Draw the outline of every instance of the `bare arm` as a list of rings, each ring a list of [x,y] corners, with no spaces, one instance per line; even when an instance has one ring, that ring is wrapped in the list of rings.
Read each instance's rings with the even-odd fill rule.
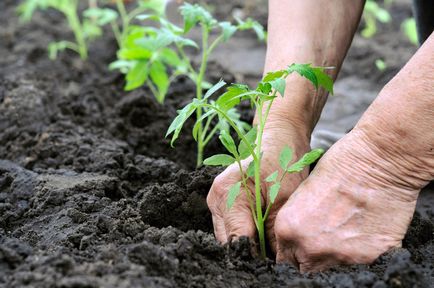
[[[264,72],[281,69],[292,63],[309,63],[320,66],[334,66],[333,77],[338,73],[358,25],[364,4],[364,0],[269,0],[269,7],[268,32],[269,30],[268,45]],[[327,97],[326,93],[322,92],[315,95],[313,88],[306,80],[295,75],[288,78],[285,98],[277,98],[270,114],[270,126],[276,119],[277,123],[273,125],[281,125],[282,121],[286,121],[304,131],[309,136],[318,120]]]

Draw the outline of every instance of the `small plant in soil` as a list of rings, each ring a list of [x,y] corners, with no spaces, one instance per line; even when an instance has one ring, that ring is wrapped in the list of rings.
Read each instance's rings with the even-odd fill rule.
[[[233,84],[228,87],[226,92],[219,97],[215,102],[209,101],[209,96],[226,84],[222,80],[214,86],[201,98],[197,97],[189,104],[179,111],[179,115],[175,118],[168,130],[167,135],[172,134],[172,143],[176,140],[186,120],[198,109],[203,109],[207,112],[197,119],[193,131],[193,135],[197,140],[198,124],[206,121],[206,128],[214,117],[219,118],[218,125],[228,125],[227,129],[220,129],[219,139],[229,154],[220,154],[214,155],[204,160],[204,165],[221,166],[227,166],[235,163],[239,168],[241,180],[229,188],[227,198],[227,208],[230,209],[243,188],[249,201],[252,216],[258,232],[261,255],[265,257],[266,249],[264,225],[273,204],[279,192],[282,181],[288,174],[300,172],[318,159],[323,153],[323,149],[315,149],[305,154],[296,161],[292,161],[292,148],[284,147],[281,152],[279,158],[280,169],[270,174],[265,176],[265,181],[269,183],[268,195],[264,198],[268,199],[266,207],[262,200],[263,175],[261,175],[262,139],[263,133],[273,102],[279,95],[283,97],[286,85],[286,79],[291,73],[295,72],[309,80],[317,90],[321,87],[333,94],[333,81],[324,71],[323,67],[313,67],[308,64],[292,64],[287,69],[271,72],[264,76],[255,89],[250,89],[247,85]],[[258,112],[258,124],[248,131],[243,131],[238,123],[233,120],[229,112],[244,100],[249,101]],[[254,178],[255,191],[250,191],[247,183],[249,178]],[[231,135],[230,128],[234,131],[240,140],[238,146]],[[247,165],[243,165],[242,161],[246,159],[251,162]]]
[[[87,1],[73,0],[25,0],[18,8],[18,12],[22,21],[26,22],[31,20],[36,10],[45,10],[49,8],[59,11],[64,15],[70,28],[74,35],[75,42],[64,40],[50,43],[48,47],[50,60],[57,58],[58,52],[68,49],[78,53],[83,60],[88,59],[88,46],[90,41],[103,35],[103,26],[110,24],[119,47],[122,47],[128,32],[131,28],[131,23],[137,15],[149,10],[156,14],[160,14],[164,12],[166,0],[137,0],[134,8],[129,11],[125,8],[124,0],[103,1],[91,0]],[[81,10],[79,6],[80,2],[88,3],[88,7],[80,13]],[[97,6],[100,2],[106,6],[116,4],[116,9]],[[120,18],[120,24],[118,23]]]
[[[57,56],[58,52],[67,49],[72,50],[79,54],[82,59],[87,59],[88,55],[88,42],[93,39],[101,35],[101,29],[94,21],[90,21],[90,19],[84,18],[82,21],[78,11],[79,0],[25,0],[18,8],[18,12],[22,21],[30,21],[35,11],[39,9],[44,10],[51,8],[61,12],[65,17],[71,30],[74,34],[75,42],[64,40],[50,43],[48,47],[49,53],[49,57],[54,60]]]
[[[210,56],[216,47],[230,39],[236,31],[253,29],[261,40],[265,40],[265,33],[262,26],[257,22],[251,19],[243,20],[238,19],[236,24],[228,22],[219,22],[205,9],[197,4],[193,5],[186,3],[179,8],[184,21],[184,27],[180,28],[167,20],[164,16],[148,15],[139,15],[137,19],[148,20],[155,20],[159,22],[161,28],[139,27],[131,30],[126,37],[126,43],[118,53],[118,61],[112,63],[111,68],[117,68],[126,73],[126,83],[125,90],[132,90],[146,84],[159,102],[163,102],[171,81],[179,75],[187,75],[196,85],[196,99],[203,100],[203,90],[212,86],[205,79],[208,61]],[[207,135],[203,134],[206,126],[201,120],[198,124],[196,132],[198,144],[198,157],[197,162],[198,166],[202,164],[203,154],[203,149],[206,144]],[[199,67],[195,68],[185,50],[189,47],[200,50],[201,62]],[[201,30],[201,42],[200,46],[187,35],[197,25]],[[205,107],[196,108],[197,119],[203,119],[202,115],[207,112]]]

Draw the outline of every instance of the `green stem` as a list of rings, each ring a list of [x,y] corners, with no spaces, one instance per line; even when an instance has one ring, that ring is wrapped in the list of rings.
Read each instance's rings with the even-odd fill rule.
[[[202,84],[207,65],[208,57],[208,41],[209,33],[208,28],[204,25],[202,25],[202,60],[199,71],[196,81],[196,99],[201,100],[203,96],[202,91]],[[202,135],[203,129],[202,123],[199,123],[198,132],[198,136],[197,159],[197,167],[201,166],[203,161],[203,148],[204,148]],[[196,119],[200,119],[203,112],[202,107],[199,107],[196,111]]]
[[[242,178],[242,183],[248,199],[253,219],[256,227],[258,227],[258,222],[256,218],[254,204],[250,190],[247,185],[246,180],[245,174],[244,172],[240,161],[237,161],[238,166],[240,171],[240,174]]]
[[[225,118],[228,123],[234,130],[240,138],[246,144],[250,154],[253,158],[253,161],[258,161],[258,158],[253,148],[250,144],[250,143],[232,120],[225,112],[218,108],[210,104],[203,104],[202,103],[203,107],[207,107],[213,109],[217,112],[224,118]]]
[[[261,182],[261,159],[260,154],[261,156],[262,137],[264,128],[264,124],[262,112],[263,107],[263,103],[260,99],[258,108],[260,112],[259,114],[259,126],[256,144],[256,149],[255,153],[259,160],[255,162],[255,169],[254,173],[255,179],[255,190],[256,210],[258,225],[257,225],[260,248],[261,255],[264,259],[266,256],[265,235],[264,218],[263,220],[262,205]]]
[[[62,12],[65,14],[65,15],[69,24],[69,25],[73,31],[77,44],[78,48],[78,52],[80,56],[83,60],[87,60],[88,54],[87,47],[81,23],[77,14],[77,2],[74,2],[73,6],[69,7],[72,8]]]
[[[121,17],[122,26],[121,39],[122,43],[123,43],[126,36],[128,25],[129,27],[129,20],[128,16],[123,0],[116,0],[117,10],[119,11],[120,19]]]

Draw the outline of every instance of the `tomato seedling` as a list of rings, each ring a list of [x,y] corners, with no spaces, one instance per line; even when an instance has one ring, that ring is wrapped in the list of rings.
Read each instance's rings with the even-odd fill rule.
[[[50,43],[48,47],[50,59],[56,59],[58,52],[67,49],[72,50],[79,54],[82,59],[87,59],[88,55],[88,42],[96,37],[101,36],[101,28],[95,23],[85,17],[81,21],[78,10],[78,6],[79,0],[26,0],[18,6],[18,12],[22,21],[30,21],[35,11],[39,9],[44,10],[50,8],[54,9],[62,13],[65,17],[69,26],[73,33],[75,38],[75,42],[63,40],[63,41],[54,42]]]
[[[253,29],[260,40],[265,40],[265,33],[263,27],[257,22],[249,18],[245,21],[238,19],[235,25],[229,22],[219,22],[202,6],[185,3],[179,8],[184,21],[184,27],[180,28],[167,20],[163,15],[140,15],[136,18],[159,21],[161,27],[157,29],[148,27],[137,27],[131,30],[127,37],[126,44],[118,53],[118,61],[111,64],[111,68],[117,68],[126,73],[126,83],[125,90],[132,90],[146,84],[159,102],[163,103],[171,81],[179,75],[186,75],[195,83],[196,96],[199,100],[203,98],[203,89],[211,86],[205,79],[209,58],[215,48],[232,37],[236,31]],[[203,150],[207,142],[207,135],[203,133],[207,124],[200,121],[197,127],[197,166],[201,166],[203,159]],[[185,51],[186,47],[190,47],[200,50],[201,58],[200,66],[195,68],[190,58]],[[201,30],[201,46],[186,36],[197,25]],[[196,113],[197,119],[201,119],[204,112],[203,108],[197,108]],[[210,35],[217,31],[217,36],[211,39]]]
[[[262,177],[261,173],[262,137],[272,104],[278,94],[283,97],[286,86],[286,79],[291,73],[295,72],[309,80],[317,90],[321,87],[333,94],[333,81],[324,71],[323,67],[313,67],[308,64],[292,64],[287,69],[271,72],[264,76],[255,89],[250,89],[247,85],[233,84],[228,87],[226,92],[219,97],[215,102],[208,101],[209,96],[226,84],[221,81],[209,90],[203,98],[196,98],[189,104],[179,111],[179,115],[175,118],[168,130],[166,136],[172,134],[172,143],[176,140],[186,120],[198,109],[206,109],[206,113],[196,120],[196,124],[193,130],[193,136],[197,139],[197,126],[204,121],[218,117],[220,120],[218,126],[222,122],[229,126],[228,129],[221,129],[219,139],[229,153],[214,155],[204,160],[204,165],[227,166],[235,163],[239,168],[241,180],[229,188],[227,198],[227,208],[230,210],[243,187],[250,204],[251,213],[258,232],[261,255],[265,257],[266,250],[264,224],[267,219],[271,208],[279,192],[282,180],[289,174],[300,172],[319,158],[323,154],[323,149],[315,149],[305,154],[292,165],[292,151],[290,147],[286,147],[281,151],[279,159],[280,168],[264,178],[272,185],[268,188],[267,203],[262,202]],[[243,100],[249,101],[258,111],[258,125],[245,132],[238,125],[228,113],[233,109]],[[251,176],[254,180],[256,191],[250,191],[247,185],[247,181]],[[229,131],[229,127],[236,133],[240,140],[237,146]],[[252,159],[247,168],[243,169],[242,161],[247,158]]]

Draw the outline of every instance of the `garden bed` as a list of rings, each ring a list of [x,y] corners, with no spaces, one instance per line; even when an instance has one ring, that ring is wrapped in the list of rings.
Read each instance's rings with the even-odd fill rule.
[[[434,188],[427,187],[421,196],[416,214],[401,248],[380,257],[374,264],[344,267],[313,275],[301,275],[292,267],[255,259],[250,255],[248,239],[243,239],[229,247],[218,246],[212,234],[212,224],[205,198],[218,169],[203,168],[195,170],[195,142],[188,133],[184,133],[174,150],[163,136],[177,110],[194,96],[194,85],[187,78],[179,78],[171,87],[165,104],[160,106],[145,87],[128,93],[123,91],[123,79],[120,74],[108,71],[107,66],[114,58],[116,47],[114,39],[97,40],[91,47],[89,61],[83,62],[73,53],[62,53],[57,61],[47,59],[46,47],[49,42],[64,35],[65,27],[56,13],[36,14],[32,24],[20,25],[14,15],[16,1],[5,0],[0,3],[0,141],[0,252],[0,287],[276,287],[434,287]],[[357,36],[342,71],[342,77],[356,74],[377,89],[397,71],[414,50],[399,33],[399,21],[410,12],[408,5],[397,0],[394,26],[383,28],[371,41]],[[260,75],[239,75],[219,62],[218,54],[211,66],[208,81],[215,82],[223,75],[229,83],[238,77],[254,78]],[[377,71],[373,63],[377,58],[386,58],[387,71]],[[248,42],[253,36],[244,33],[237,41]],[[212,153],[222,148],[213,143],[207,150]],[[252,117],[252,112],[245,110],[242,116],[247,120]],[[266,19],[266,13],[262,11],[259,18]],[[228,11],[220,11],[220,15],[230,15]],[[225,4],[220,9],[232,9]]]

